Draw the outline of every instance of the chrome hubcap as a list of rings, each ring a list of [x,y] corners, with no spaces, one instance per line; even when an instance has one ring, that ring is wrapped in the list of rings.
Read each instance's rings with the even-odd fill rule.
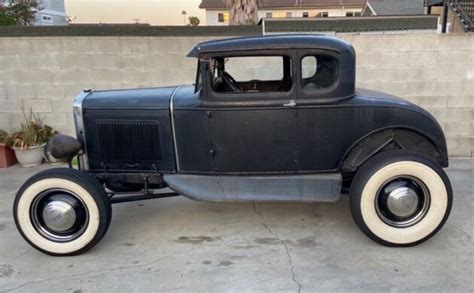
[[[44,192],[38,195],[33,202],[30,210],[31,220],[34,227],[42,236],[52,241],[59,242],[66,242],[71,241],[79,237],[85,230],[87,226],[89,216],[84,204],[80,198],[75,194],[69,191],[60,189],[52,189]]]
[[[42,216],[46,226],[53,231],[58,232],[63,232],[71,228],[74,224],[76,220],[76,214],[74,210],[73,206],[68,203],[63,201],[57,200],[48,203],[43,209]]]
[[[390,212],[399,217],[407,217],[411,215],[415,212],[418,205],[418,196],[414,190],[407,187],[400,187],[395,189],[388,194],[387,202],[387,206]]]
[[[419,179],[409,176],[401,176],[399,177],[393,178],[384,183],[377,193],[375,201],[375,206],[378,216],[387,224],[394,227],[401,228],[411,226],[419,222],[426,214],[429,208],[430,202],[430,195],[426,186]]]

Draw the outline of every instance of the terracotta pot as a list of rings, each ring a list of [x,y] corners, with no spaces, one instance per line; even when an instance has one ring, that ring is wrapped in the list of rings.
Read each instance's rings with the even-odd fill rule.
[[[17,162],[14,151],[9,147],[3,144],[0,144],[0,168],[6,168],[17,163]]]
[[[19,163],[24,167],[32,167],[36,166],[41,165],[42,161],[43,161],[44,149],[46,144],[42,144],[42,145],[30,147],[25,149],[16,148],[12,148],[15,152],[16,157]]]

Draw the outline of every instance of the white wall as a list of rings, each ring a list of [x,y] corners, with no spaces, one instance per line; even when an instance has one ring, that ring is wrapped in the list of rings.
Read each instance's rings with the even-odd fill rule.
[[[22,119],[22,109],[32,109],[56,129],[65,133],[73,133],[72,103],[75,96],[84,88],[104,89],[164,86],[194,83],[197,60],[184,56],[197,43],[217,37],[186,37],[6,37],[0,38],[0,128],[11,130],[18,128]],[[352,44],[357,52],[357,86],[387,92],[407,99],[431,112],[437,119],[446,133],[450,155],[474,157],[474,34],[372,34],[359,35],[345,34],[338,35]],[[254,69],[271,68],[271,64],[251,63],[242,62],[243,75],[252,78]]]

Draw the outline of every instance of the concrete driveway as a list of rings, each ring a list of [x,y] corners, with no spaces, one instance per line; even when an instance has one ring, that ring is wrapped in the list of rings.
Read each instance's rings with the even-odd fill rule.
[[[38,252],[27,244],[17,231],[12,218],[12,205],[15,192],[27,177],[43,168],[25,169],[18,167],[0,170],[0,292],[57,292],[116,292],[175,291],[198,292],[254,292],[375,291],[473,291],[474,262],[472,237],[474,228],[473,204],[474,184],[474,160],[452,160],[448,172],[453,184],[455,199],[451,216],[442,230],[431,240],[413,248],[389,248],[378,245],[364,236],[352,222],[347,197],[335,204],[264,203],[254,204],[221,204],[199,203],[180,197],[114,205],[112,223],[106,236],[95,248],[83,255],[72,257],[51,257]]]

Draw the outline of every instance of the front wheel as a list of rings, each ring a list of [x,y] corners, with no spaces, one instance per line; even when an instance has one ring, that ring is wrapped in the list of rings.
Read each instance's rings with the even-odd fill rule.
[[[420,243],[430,238],[441,228],[448,218],[452,204],[452,189],[447,175],[439,165],[422,156],[404,151],[390,151],[375,156],[361,166],[353,180],[351,190],[351,211],[354,220],[359,227],[368,237],[377,242],[389,246],[412,246]]]
[[[28,179],[17,193],[14,204],[14,215],[16,226],[27,242],[37,249],[47,254],[54,255],[73,255],[81,253],[91,248],[100,241],[107,231],[111,218],[111,206],[106,193],[101,185],[90,176],[77,170],[62,168],[57,168],[41,172]]]

